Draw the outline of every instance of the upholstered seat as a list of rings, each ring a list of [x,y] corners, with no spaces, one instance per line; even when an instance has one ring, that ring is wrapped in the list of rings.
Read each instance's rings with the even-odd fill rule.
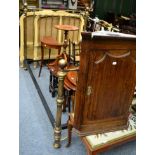
[[[128,129],[124,130],[120,130],[112,132],[107,132],[102,134],[92,135],[84,137],[82,137],[82,140],[86,146],[86,147],[88,154],[89,155],[96,155],[97,153],[105,151],[109,149],[120,145],[130,141],[134,139],[135,139],[136,135],[136,116],[131,114],[129,116],[129,125]]]

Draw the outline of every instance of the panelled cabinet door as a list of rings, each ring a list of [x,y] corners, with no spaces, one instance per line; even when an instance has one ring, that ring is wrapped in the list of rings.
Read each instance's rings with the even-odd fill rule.
[[[103,38],[98,39],[84,38],[83,34],[82,49],[80,63],[80,69],[78,77],[78,81],[76,95],[75,118],[75,128],[82,134],[89,134],[101,132],[105,131],[122,129],[127,127],[127,123],[129,112],[129,108],[131,104],[135,88],[136,71],[135,54],[135,39],[123,39]]]

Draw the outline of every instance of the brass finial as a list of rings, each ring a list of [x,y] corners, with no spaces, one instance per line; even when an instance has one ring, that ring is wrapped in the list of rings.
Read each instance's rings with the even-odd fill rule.
[[[59,67],[62,69],[64,69],[65,66],[66,68],[67,62],[65,59],[60,59],[58,63]]]
[[[27,12],[27,2],[24,2],[24,7],[23,11],[24,9],[24,14],[28,13]]]

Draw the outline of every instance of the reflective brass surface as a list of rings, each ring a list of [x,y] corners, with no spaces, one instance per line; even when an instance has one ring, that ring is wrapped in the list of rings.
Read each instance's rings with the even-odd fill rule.
[[[56,118],[56,122],[54,130],[54,142],[53,147],[56,148],[60,148],[61,146],[60,142],[61,138],[61,119],[62,111],[62,107],[64,100],[64,79],[67,73],[65,71],[64,73],[64,68],[67,64],[66,60],[62,59],[60,59],[58,65],[59,63],[59,67],[62,69],[57,73],[58,77],[58,94],[56,102],[57,100],[57,107]]]
[[[25,70],[26,68],[25,60],[27,59],[27,31],[26,33],[27,29],[27,4],[28,3],[24,2],[24,10],[23,8],[24,12],[25,19],[24,22],[24,28],[25,26],[24,31],[24,52],[25,50],[24,55],[24,63],[23,66]]]

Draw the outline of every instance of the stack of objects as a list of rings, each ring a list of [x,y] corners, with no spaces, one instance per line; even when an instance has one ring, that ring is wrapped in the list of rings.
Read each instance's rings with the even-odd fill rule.
[[[109,23],[113,25],[112,26],[118,29],[120,29],[118,30],[122,33],[130,34],[134,34],[135,36],[136,32],[136,15],[134,14],[132,14],[128,17],[121,14],[122,15],[117,15],[113,12],[107,12],[107,14],[105,16],[104,20]]]
[[[84,2],[80,0],[78,0],[77,3],[77,9],[80,10],[84,10],[85,8],[86,7]]]
[[[126,33],[132,34],[136,34],[136,15],[132,14],[134,15],[130,15],[130,17],[120,16],[119,19],[119,27],[121,31],[121,32]]]

